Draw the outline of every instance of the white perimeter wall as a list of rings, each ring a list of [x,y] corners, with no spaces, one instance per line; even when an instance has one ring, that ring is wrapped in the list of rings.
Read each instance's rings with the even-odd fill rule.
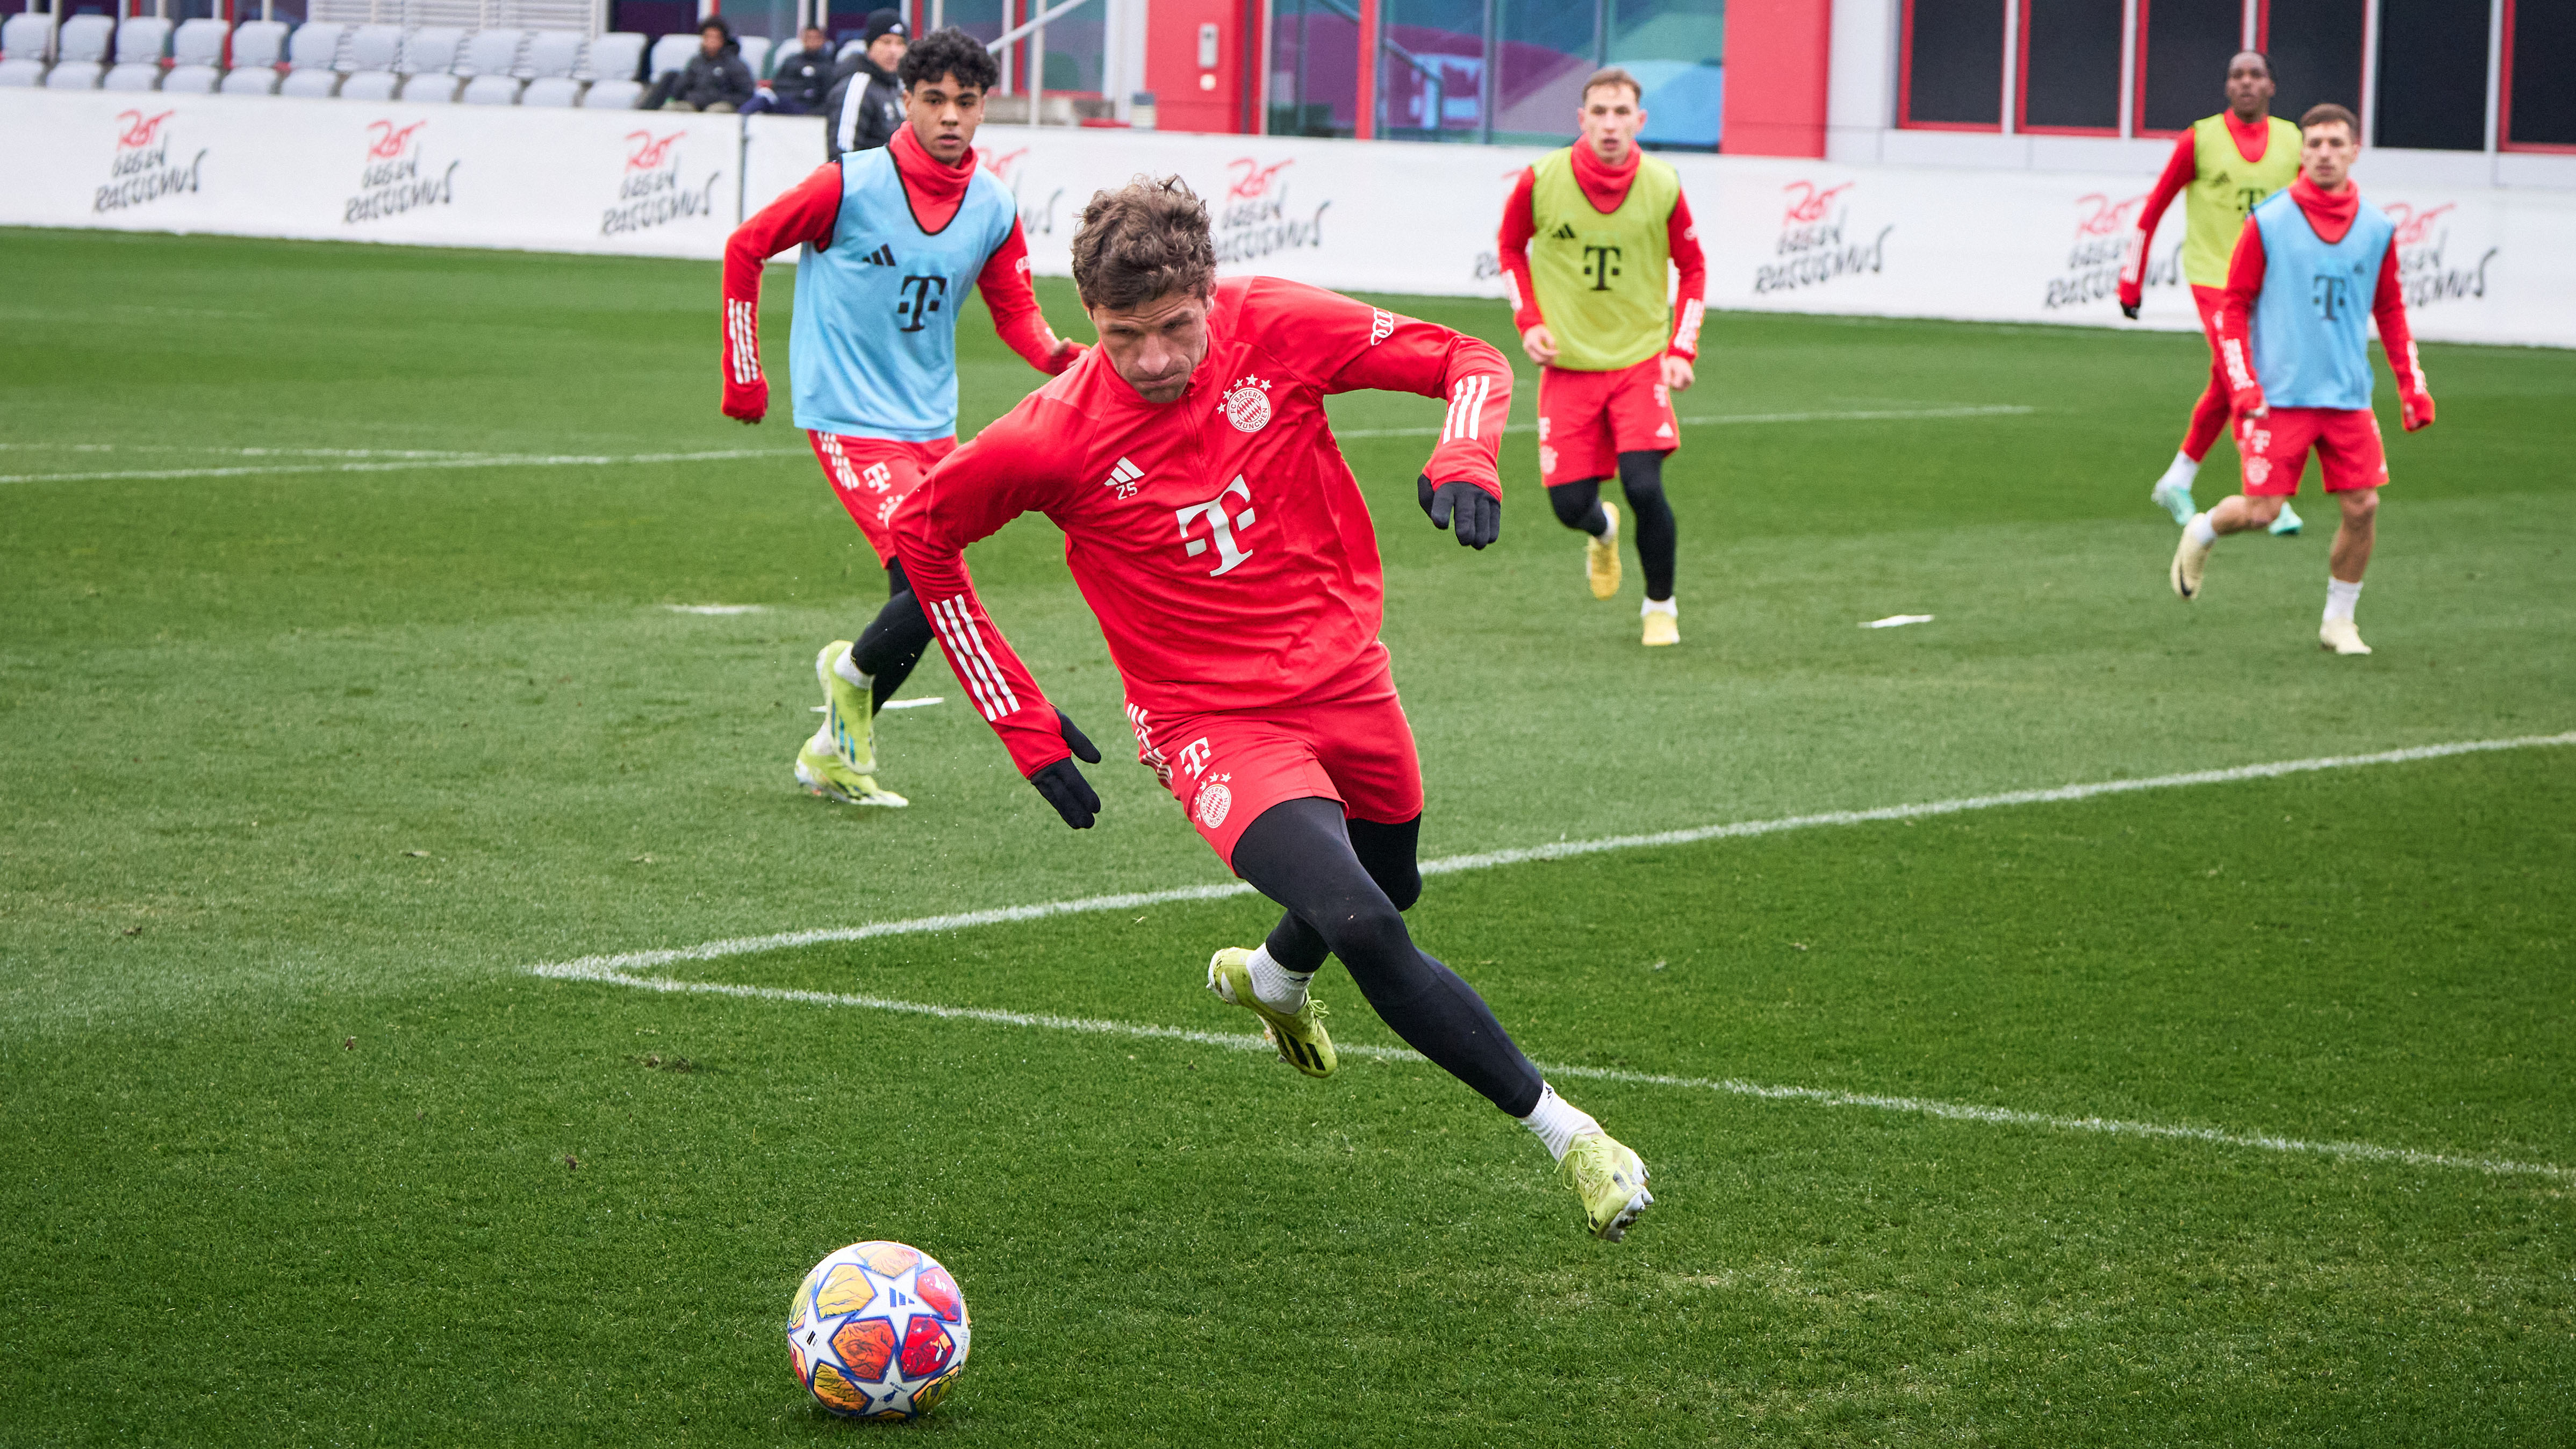
[[[0,90],[0,223],[715,258],[735,223],[820,164],[820,123],[815,119],[415,106],[274,98]],[[1895,167],[1816,161],[1676,156],[1710,263],[1708,304],[1719,308],[2121,325],[2112,290],[2154,164],[2100,172]],[[1038,272],[1063,276],[1082,200],[1139,172],[1178,172],[1211,201],[1223,269],[1267,272],[1345,289],[1500,297],[1494,230],[1512,178],[1534,150],[993,126],[979,137],[985,162],[1017,196]],[[2358,175],[2366,194],[2396,217],[2416,330],[2431,339],[2576,346],[2576,191],[2373,182],[2367,154]],[[2171,328],[2197,325],[2174,271],[2181,219],[2170,216],[2153,252],[2147,321]]]

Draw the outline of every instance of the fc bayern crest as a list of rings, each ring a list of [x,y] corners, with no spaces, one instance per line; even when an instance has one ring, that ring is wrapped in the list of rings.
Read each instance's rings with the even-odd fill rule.
[[[1272,418],[1273,410],[1265,390],[1270,384],[1255,377],[1248,377],[1238,382],[1224,397],[1223,410],[1228,421],[1241,432],[1254,433],[1265,427]]]
[[[1194,805],[1194,811],[1204,828],[1213,829],[1220,828],[1230,811],[1232,800],[1230,786],[1224,782],[1231,776],[1222,776],[1204,785],[1197,794]]]

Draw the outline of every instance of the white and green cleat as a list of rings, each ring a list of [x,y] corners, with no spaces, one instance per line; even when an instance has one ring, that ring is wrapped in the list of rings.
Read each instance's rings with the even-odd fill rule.
[[[1307,1076],[1321,1078],[1331,1075],[1337,1069],[1337,1055],[1322,1020],[1327,1010],[1310,995],[1296,1013],[1283,1013],[1261,1003],[1254,992],[1250,969],[1252,951],[1241,948],[1223,948],[1214,953],[1208,967],[1207,987],[1220,1000],[1252,1011],[1261,1022],[1264,1034],[1282,1059]]]
[[[2178,527],[2187,526],[2197,509],[2193,499],[2190,482],[2169,471],[2151,490],[2151,503],[2171,515]]]
[[[1636,1219],[1655,1201],[1645,1184],[1649,1174],[1636,1153],[1603,1132],[1590,1131],[1576,1138],[1560,1161],[1560,1172],[1583,1202],[1588,1231],[1605,1241],[1620,1242]]]
[[[869,776],[875,768],[872,727],[874,708],[870,689],[842,677],[834,666],[853,646],[851,640],[829,643],[816,657],[816,673],[825,693],[824,719],[820,737],[828,737],[830,749],[851,772]]]
[[[836,752],[828,727],[812,736],[800,750],[794,766],[796,780],[812,794],[852,805],[900,808],[908,806],[908,799],[881,787],[871,776],[851,768]]]
[[[2303,527],[2303,521],[2285,499],[2279,514],[2268,527],[2268,532],[2275,537],[2294,536],[2300,534]]]

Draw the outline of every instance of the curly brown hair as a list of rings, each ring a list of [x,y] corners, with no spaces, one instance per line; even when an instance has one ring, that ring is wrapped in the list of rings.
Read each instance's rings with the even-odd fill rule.
[[[1175,174],[1157,179],[1139,175],[1118,190],[1096,192],[1083,211],[1081,225],[1072,242],[1072,269],[1084,306],[1125,310],[1174,293],[1207,296],[1213,290],[1215,259],[1206,204]]]

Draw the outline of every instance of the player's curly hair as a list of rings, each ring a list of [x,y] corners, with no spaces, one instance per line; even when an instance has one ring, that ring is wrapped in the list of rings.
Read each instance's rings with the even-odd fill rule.
[[[1072,270],[1084,306],[1127,310],[1160,297],[1181,293],[1204,296],[1213,292],[1215,257],[1206,205],[1176,174],[1157,179],[1140,175],[1118,190],[1096,192],[1083,211],[1081,225],[1072,242]]]
[[[917,83],[953,75],[960,86],[988,92],[999,82],[999,64],[982,43],[953,25],[926,34],[910,45],[897,67],[897,77],[903,89],[909,92]]]

